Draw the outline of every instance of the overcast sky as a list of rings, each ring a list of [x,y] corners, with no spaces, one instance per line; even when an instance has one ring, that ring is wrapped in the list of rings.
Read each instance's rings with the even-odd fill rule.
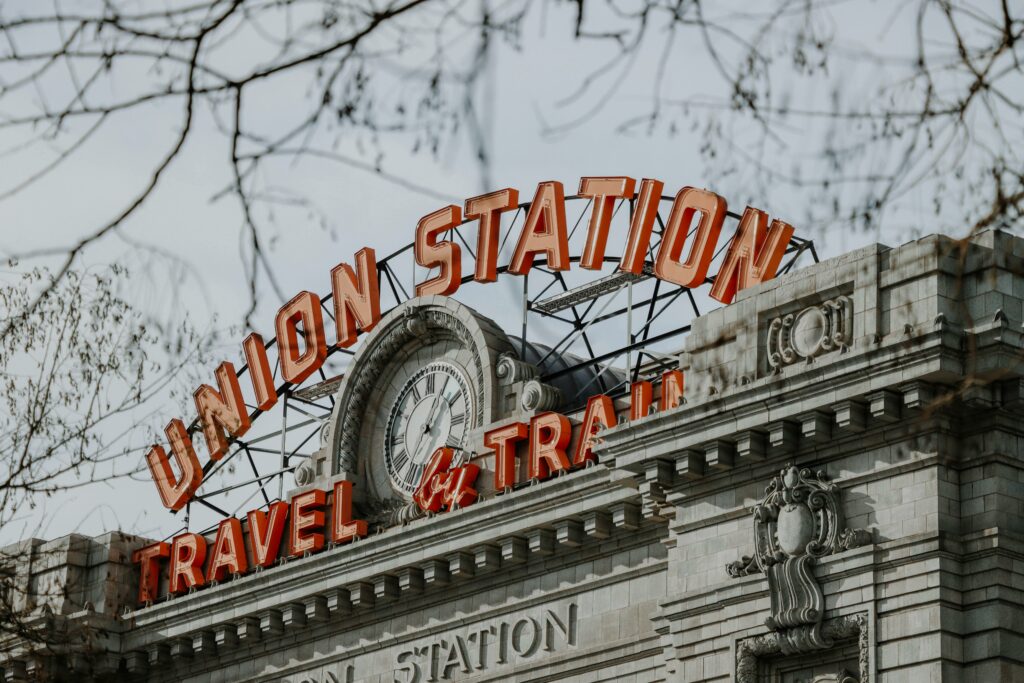
[[[823,258],[878,240],[895,245],[920,232],[956,231],[956,226],[923,225],[915,229],[906,214],[866,232],[804,224],[807,196],[781,183],[760,196],[742,172],[708,181],[701,156],[702,130],[683,127],[617,134],[618,126],[649,106],[660,50],[643,50],[616,86],[606,80],[569,105],[559,104],[607,51],[568,40],[573,31],[572,3],[545,4],[528,15],[521,51],[502,45],[493,52],[489,87],[481,92],[481,104],[489,116],[490,186],[483,186],[481,171],[465,141],[434,157],[411,151],[409,139],[384,140],[386,170],[460,204],[465,197],[506,186],[517,187],[526,201],[540,180],[561,180],[572,194],[583,175],[622,175],[663,179],[668,194],[685,185],[710,186],[739,211],[748,201],[795,225],[798,234],[813,238]],[[82,266],[123,261],[132,268],[132,287],[126,294],[138,305],[172,320],[186,316],[199,327],[223,329],[237,324],[249,301],[240,256],[240,214],[234,197],[211,198],[230,181],[226,143],[208,112],[200,111],[195,134],[165,177],[159,190],[123,228],[84,254]],[[330,219],[326,229],[303,210],[278,211],[270,257],[283,292],[289,297],[300,290],[328,291],[330,269],[365,245],[383,255],[410,242],[418,219],[445,203],[365,171],[308,158],[278,164],[274,181],[308,193]],[[140,108],[109,126],[49,177],[0,204],[0,250],[7,254],[74,241],[76,235],[109,219],[142,184],[171,141],[179,122],[179,110],[165,105]],[[158,537],[180,524],[163,510],[149,476],[97,485],[46,500],[0,532],[0,544],[30,534],[51,537],[74,531],[91,534],[116,528]],[[675,45],[668,63],[667,94],[676,97],[724,97],[700,46]],[[906,47],[885,20],[861,21],[857,10],[840,3],[832,26],[849,50],[869,45],[877,54],[898,55]],[[283,83],[257,101],[253,114],[265,126],[290,115],[289,100],[306,96],[303,85]],[[38,146],[0,166],[0,188],[10,188],[25,176],[25,170],[48,162]],[[273,333],[273,314],[282,302],[263,282],[254,328],[269,338]],[[165,259],[154,259],[140,245],[167,250],[184,260],[184,276]],[[843,65],[851,90],[869,77],[856,61]],[[237,358],[242,331],[224,336],[224,358]],[[492,290],[513,302],[519,285],[499,281]],[[55,94],[29,91],[24,96],[36,103]],[[799,165],[801,149],[792,148],[786,166]],[[579,120],[566,131],[552,134],[548,128]],[[20,141],[9,135],[0,141],[8,149]],[[145,79],[147,74],[126,75],[125,90],[130,90],[130,78]],[[806,96],[826,100],[830,93],[823,90]],[[163,412],[152,427],[160,428],[169,415]],[[735,139],[741,142],[749,131],[737,130]],[[359,156],[357,145],[343,151]],[[500,310],[482,311],[499,318]],[[487,299],[497,309],[500,299]]]

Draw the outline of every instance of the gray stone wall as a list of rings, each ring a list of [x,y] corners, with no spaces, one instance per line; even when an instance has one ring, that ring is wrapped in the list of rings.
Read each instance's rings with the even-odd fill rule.
[[[787,680],[787,675],[813,677],[828,660],[861,681],[1024,680],[1024,656],[1020,647],[1022,485],[1020,411],[1022,240],[991,231],[965,244],[934,235],[895,249],[869,247],[741,293],[736,304],[701,317],[688,338],[687,404],[679,409],[606,434],[604,456],[639,479],[657,482],[651,505],[670,521],[669,592],[659,616],[671,681]],[[774,588],[760,571],[732,579],[724,565],[754,553],[754,525],[749,512],[764,498],[764,487],[787,462],[826,473],[839,487],[845,525],[870,531],[870,544],[819,558],[812,571],[824,598],[823,629],[844,633],[832,646],[782,654],[777,643],[786,629],[768,628]],[[835,313],[832,304],[842,297],[847,309]],[[745,658],[752,674],[738,670]]]

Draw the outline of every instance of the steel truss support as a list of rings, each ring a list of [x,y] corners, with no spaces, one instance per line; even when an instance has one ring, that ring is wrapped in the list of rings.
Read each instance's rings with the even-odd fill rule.
[[[655,378],[678,363],[677,351],[706,299],[706,292],[680,287],[654,277],[653,265],[673,197],[662,196],[642,275],[621,273],[617,256],[604,255],[604,273],[578,285],[569,281],[583,274],[578,256],[570,256],[570,272],[552,269],[542,257],[536,260],[529,276],[522,276],[518,325],[524,354],[532,330],[542,331],[549,339],[530,339],[531,343],[548,342],[543,361],[562,359],[562,364],[541,374],[544,382],[585,370],[589,379],[562,410],[573,410],[588,393],[601,392],[616,396],[629,391],[629,382]],[[194,501],[218,516],[231,516],[226,508],[238,505],[237,495],[250,491],[242,504],[257,498],[264,507],[284,497],[297,462],[309,457],[301,450],[316,442],[330,417],[341,376],[328,378],[323,369],[301,387],[282,382],[277,388],[279,402],[272,410],[275,420],[252,407],[249,415],[254,427],[245,439],[235,439],[223,459],[204,465],[204,483]],[[412,242],[377,261],[382,315],[411,298],[414,288],[408,288],[401,278],[417,273]],[[567,206],[580,207],[570,231],[570,253],[578,253],[589,224],[590,198],[567,196]],[[507,256],[523,226],[531,204],[526,201],[509,214],[501,236],[499,252]],[[791,272],[806,254],[816,263],[819,259],[812,241],[793,236],[778,273]],[[470,258],[475,258],[476,223],[467,221],[449,231],[448,238],[460,244]],[[621,229],[633,220],[634,200],[618,200],[613,213],[612,230]],[[330,292],[321,298],[326,315],[334,321]],[[350,359],[355,350],[332,346],[328,355],[342,354]],[[732,240],[725,240],[718,248],[713,261],[719,263]],[[471,272],[462,278],[462,286],[478,286]],[[267,456],[277,456],[277,466],[266,472]],[[497,267],[500,279],[509,277],[507,264]],[[735,228],[741,215],[729,211],[729,219]],[[196,420],[189,427],[190,435],[198,433],[200,426]],[[248,474],[234,472],[237,464],[242,463]],[[280,364],[275,361],[273,376],[279,378]],[[239,378],[249,371],[244,364],[237,372]],[[276,338],[266,343],[268,349],[276,345]],[[193,510],[190,505],[185,515],[188,521]],[[625,304],[618,298],[625,289]]]

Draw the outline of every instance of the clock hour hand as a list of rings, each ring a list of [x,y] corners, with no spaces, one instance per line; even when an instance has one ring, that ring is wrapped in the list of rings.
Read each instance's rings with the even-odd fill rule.
[[[421,430],[416,439],[415,445],[413,447],[410,453],[410,461],[414,463],[416,462],[420,444],[422,440],[424,432]]]

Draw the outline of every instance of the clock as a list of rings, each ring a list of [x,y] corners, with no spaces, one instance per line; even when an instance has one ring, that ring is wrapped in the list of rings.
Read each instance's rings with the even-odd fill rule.
[[[449,297],[430,296],[410,300],[397,305],[369,332],[351,358],[336,394],[326,441],[311,465],[313,477],[323,477],[324,487],[340,476],[354,483],[355,503],[360,513],[383,524],[402,523],[419,511],[412,498],[432,455],[441,446],[453,447],[468,461],[482,450],[482,427],[495,421],[508,390],[499,387],[499,359],[515,351],[501,327]]]
[[[411,495],[419,485],[423,472],[436,449],[443,446],[459,449],[464,448],[468,429],[471,421],[472,394],[464,372],[451,362],[437,361],[430,363],[412,374],[400,388],[390,407],[384,438],[384,459],[390,484],[401,493]]]

